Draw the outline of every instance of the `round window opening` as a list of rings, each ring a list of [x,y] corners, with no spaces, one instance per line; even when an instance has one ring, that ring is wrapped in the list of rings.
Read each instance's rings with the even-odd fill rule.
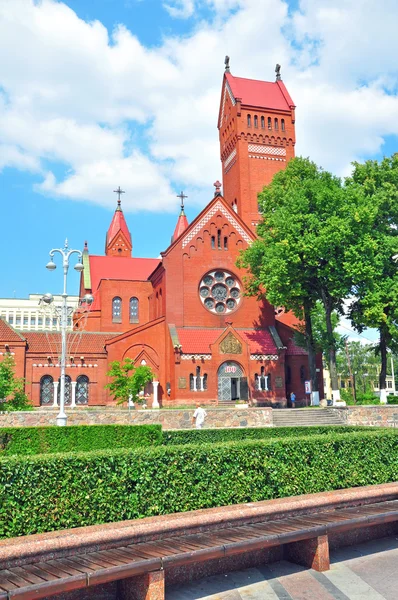
[[[241,300],[241,285],[236,276],[229,272],[222,270],[215,270],[206,274],[202,279],[199,286],[199,296],[205,308],[214,313],[219,314],[227,314],[233,311],[238,307]]]

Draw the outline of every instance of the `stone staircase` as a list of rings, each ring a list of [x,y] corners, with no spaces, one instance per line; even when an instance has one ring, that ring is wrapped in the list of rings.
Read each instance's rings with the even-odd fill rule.
[[[325,409],[319,408],[304,409],[296,408],[294,409],[274,409],[272,414],[273,416],[273,424],[275,427],[302,426],[333,425],[343,425],[344,423],[337,410],[326,408]]]

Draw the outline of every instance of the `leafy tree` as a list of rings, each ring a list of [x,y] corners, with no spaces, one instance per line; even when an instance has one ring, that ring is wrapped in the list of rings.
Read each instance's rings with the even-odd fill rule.
[[[373,344],[362,344],[358,341],[347,341],[347,349],[341,349],[337,354],[337,364],[338,372],[343,379],[348,379],[350,375],[349,370],[347,356],[347,350],[350,360],[351,368],[354,378],[354,384],[358,390],[362,390],[365,393],[373,393],[374,385],[378,379],[379,363],[375,355]]]
[[[322,303],[317,301],[311,315],[313,333],[316,351],[322,353],[329,367],[328,340],[328,336],[326,327],[325,314]],[[344,347],[345,337],[336,331],[340,319],[338,314],[335,310],[331,316],[333,331],[333,335],[337,351]],[[304,324],[301,324],[295,333],[294,338],[296,344],[301,347],[306,348],[305,329]]]
[[[380,339],[375,352],[380,355],[381,368],[379,378],[379,384],[382,400],[386,393],[387,355],[388,349],[398,350],[398,266],[392,258],[398,251],[398,154],[390,158],[386,158],[381,161],[367,161],[363,164],[355,163],[352,177],[347,180],[347,186],[358,199],[358,204],[366,205],[370,219],[368,221],[368,231],[357,239],[357,243],[353,245],[347,258],[356,268],[350,270],[354,276],[354,288],[355,298],[350,308],[350,317],[354,327],[360,332],[367,327],[373,327],[379,329]]]
[[[340,180],[328,172],[321,169],[308,159],[296,158],[289,162],[286,168],[275,175],[272,182],[259,195],[259,204],[263,218],[257,229],[259,238],[244,252],[239,262],[240,266],[248,267],[251,273],[247,283],[248,292],[253,294],[265,289],[268,300],[275,305],[283,305],[304,321],[304,331],[309,357],[310,375],[314,391],[318,390],[315,359],[316,345],[312,315],[319,300],[322,304],[325,312],[326,345],[333,389],[338,395],[338,386],[336,366],[336,342],[333,329],[333,314],[342,312],[343,299],[348,296],[351,290],[350,273],[343,268],[345,260],[345,250],[352,237],[352,225],[355,218],[355,208],[351,201],[353,197],[348,195]]]
[[[24,391],[24,379],[15,376],[15,363],[14,358],[10,355],[6,354],[0,362],[0,406],[1,410],[27,410],[32,408],[27,396]]]
[[[114,379],[104,387],[109,389],[119,405],[132,399],[135,402],[141,403],[142,400],[139,394],[144,388],[147,383],[153,380],[154,375],[150,367],[143,365],[135,367],[134,362],[129,358],[125,358],[124,362],[114,361],[110,363],[110,369],[106,374]]]

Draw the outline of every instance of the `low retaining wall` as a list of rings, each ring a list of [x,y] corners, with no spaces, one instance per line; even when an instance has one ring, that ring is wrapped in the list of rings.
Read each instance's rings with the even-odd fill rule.
[[[78,408],[73,410],[67,409],[68,425],[123,424],[161,424],[165,430],[174,429],[191,429],[194,409],[185,409],[135,410],[104,408]],[[273,413],[278,410],[267,407],[243,409],[235,408],[206,408],[207,415],[205,428],[273,427]],[[360,425],[394,427],[394,415],[397,415],[396,422],[398,426],[398,404],[388,406],[353,406],[334,408],[340,415],[343,423],[347,425]],[[37,409],[33,411],[21,412],[0,413],[0,427],[23,426],[38,426],[55,425],[58,410],[50,409]]]
[[[68,420],[68,425],[122,424],[161,424],[164,429],[191,429],[194,409],[137,410],[117,409],[77,409],[67,410]],[[272,427],[273,423],[272,408],[234,409],[221,409],[206,408],[207,416],[205,424],[206,428]],[[13,412],[0,414],[0,427],[25,426],[44,426],[56,424],[57,410],[40,410],[21,412]]]
[[[397,421],[396,425],[398,425],[398,405],[385,405],[381,406],[351,406],[336,408],[332,409],[339,412],[341,418],[346,425],[371,426],[379,426],[390,427],[394,426],[394,420]],[[394,419],[394,415],[396,415],[396,419]]]

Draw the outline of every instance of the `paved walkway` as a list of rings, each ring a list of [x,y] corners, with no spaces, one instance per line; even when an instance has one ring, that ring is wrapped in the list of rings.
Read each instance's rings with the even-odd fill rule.
[[[185,586],[169,588],[166,594],[166,600],[398,600],[398,537],[390,537],[352,547],[344,548],[331,553],[331,570],[321,573],[301,567],[285,561],[224,575],[215,576]]]

